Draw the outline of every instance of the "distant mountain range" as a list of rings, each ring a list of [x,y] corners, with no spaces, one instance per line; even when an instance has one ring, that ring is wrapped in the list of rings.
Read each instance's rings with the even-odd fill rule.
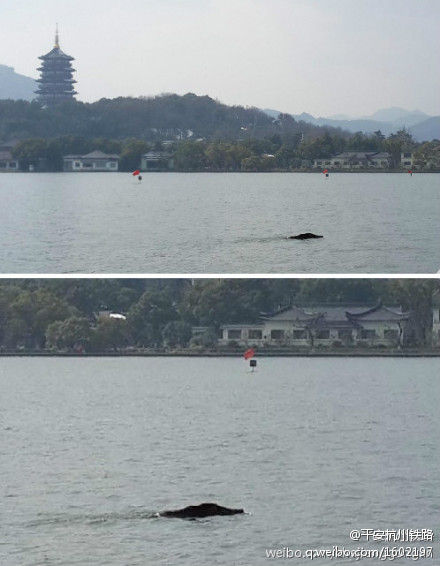
[[[416,141],[429,141],[433,139],[440,139],[440,116],[435,116],[427,119],[413,126],[409,129],[413,136]]]
[[[28,100],[32,100],[35,96],[34,92],[37,86],[35,80],[29,77],[16,73],[12,67],[0,65],[0,99],[11,99],[16,100],[21,99]]]
[[[320,126],[330,126],[343,129],[354,133],[360,131],[367,133],[371,133],[378,130],[387,135],[405,127],[410,131],[416,141],[429,141],[433,139],[440,139],[440,116],[430,116],[425,113],[418,110],[410,111],[396,107],[379,110],[369,116],[355,117],[351,117],[341,114],[335,115],[328,117],[320,117],[316,118],[310,114],[306,113],[292,115],[296,120],[310,123]],[[274,118],[278,116],[280,112],[272,109],[263,109],[265,113]]]

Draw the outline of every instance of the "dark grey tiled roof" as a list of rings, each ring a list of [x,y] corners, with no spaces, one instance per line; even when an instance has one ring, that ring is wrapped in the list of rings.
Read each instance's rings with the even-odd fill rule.
[[[74,58],[66,54],[58,47],[54,47],[51,51],[46,54],[39,57],[39,59],[43,60],[48,59],[61,58],[66,59],[70,61],[74,60]]]
[[[261,316],[262,320],[287,321],[299,321],[316,324],[319,326],[324,326],[328,325],[335,326],[351,327],[357,325],[363,321],[393,321],[406,320],[408,317],[408,313],[403,313],[400,308],[393,308],[385,307],[380,303],[374,307],[362,306],[351,306],[347,305],[333,306],[321,305],[323,306],[307,307],[301,308],[294,306],[283,309],[272,315]]]
[[[359,313],[364,312],[372,307],[362,306],[357,307],[343,306],[328,306],[324,305],[310,308],[306,308],[307,312],[315,315],[320,314],[324,315],[327,320],[332,322],[337,321],[347,321],[347,312],[352,313]]]
[[[404,313],[399,309],[393,309],[380,305],[366,311],[362,313],[348,313],[348,316],[353,319],[360,321],[358,322],[369,321],[391,321],[406,320],[408,317],[408,313]]]
[[[71,154],[63,156],[64,159],[119,159],[119,155],[115,154],[107,154],[101,151],[96,150],[94,151],[89,153],[85,155],[75,155]]]
[[[358,151],[346,151],[333,157],[333,159],[377,159],[377,158],[381,159],[385,159],[391,156],[386,152],[378,152],[372,151],[368,152]]]
[[[266,315],[261,317],[262,319],[267,320],[309,320],[315,317],[317,314],[307,314],[304,310],[300,308],[295,306],[291,306],[281,310],[277,312],[272,315]]]
[[[119,158],[119,155],[115,154],[107,154],[101,151],[97,150],[96,150],[82,156],[84,158],[115,158],[115,159]]]

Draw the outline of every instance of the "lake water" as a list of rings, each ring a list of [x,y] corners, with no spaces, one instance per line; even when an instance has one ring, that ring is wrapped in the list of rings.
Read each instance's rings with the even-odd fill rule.
[[[434,528],[436,560],[418,560],[417,564],[438,564],[440,519],[440,412],[440,359],[260,358],[257,372],[251,374],[241,358],[109,358],[63,359],[2,358],[0,373],[0,564],[7,566],[236,565],[256,566],[287,561],[265,559],[268,548],[321,549],[334,546],[378,548],[387,544],[350,542],[349,534],[352,529]],[[156,511],[212,500],[231,507],[244,507],[249,514],[190,521],[151,517]],[[375,560],[331,560],[317,557],[312,564],[373,564]],[[394,564],[411,564],[411,559],[395,559]],[[294,564],[307,564],[307,560],[286,560]]]
[[[65,273],[69,272],[102,273],[380,273],[433,273],[440,269],[440,249],[438,242],[440,227],[440,174],[333,174],[327,179],[321,174],[185,174],[173,173],[145,174],[141,184],[128,173],[61,174],[0,174],[0,268],[2,273]],[[323,235],[323,239],[303,241],[287,240],[287,236],[308,231]]]

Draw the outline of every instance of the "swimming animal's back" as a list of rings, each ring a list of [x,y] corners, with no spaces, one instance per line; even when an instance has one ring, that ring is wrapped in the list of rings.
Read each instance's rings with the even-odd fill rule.
[[[182,509],[172,510],[167,510],[160,513],[160,516],[165,517],[190,518],[199,518],[220,515],[231,515],[244,513],[244,509],[236,509],[224,507],[213,503],[201,503],[203,504],[188,506]]]
[[[307,232],[308,233],[303,233],[293,236],[289,236],[288,239],[292,239],[303,240],[308,239],[323,238],[323,236],[321,235],[317,235],[313,233]]]

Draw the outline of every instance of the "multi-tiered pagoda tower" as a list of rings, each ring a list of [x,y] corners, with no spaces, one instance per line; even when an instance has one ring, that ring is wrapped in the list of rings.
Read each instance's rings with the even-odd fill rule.
[[[39,57],[42,62],[42,66],[38,68],[42,77],[37,80],[39,87],[36,93],[39,99],[44,105],[53,105],[64,101],[73,99],[76,92],[73,86],[76,81],[72,79],[74,70],[72,67],[71,62],[74,58],[66,54],[60,49],[59,42],[58,25],[56,31],[54,48],[48,53]]]

